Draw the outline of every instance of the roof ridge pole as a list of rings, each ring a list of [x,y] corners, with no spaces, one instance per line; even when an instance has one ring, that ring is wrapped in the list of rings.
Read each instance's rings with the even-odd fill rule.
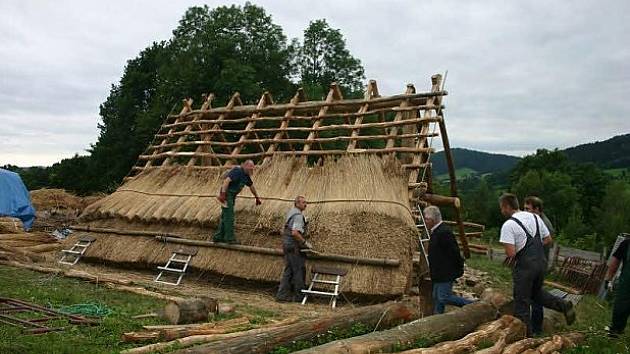
[[[287,109],[285,113],[282,121],[278,130],[275,134],[273,138],[273,143],[268,147],[267,152],[268,156],[265,156],[263,160],[263,164],[271,160],[273,154],[276,150],[279,144],[278,142],[286,133],[286,129],[288,126],[293,115],[294,109],[299,103],[305,99],[303,88],[298,88],[298,89],[293,97],[290,101],[291,107]]]
[[[249,136],[250,132],[254,127],[256,123],[256,118],[258,118],[261,113],[257,112],[251,115],[252,121],[248,122],[244,130],[243,134],[239,137],[238,144],[234,148],[230,154],[231,158],[225,162],[224,166],[228,166],[232,165],[232,160],[239,155],[243,147],[246,143]],[[273,104],[273,101],[269,92],[265,91],[262,95],[257,105],[256,109],[261,109],[268,105]]]
[[[355,150],[358,141],[357,139],[359,135],[361,126],[364,116],[365,112],[369,111],[369,102],[366,102],[358,111],[354,124],[356,128],[353,129],[350,136],[351,138],[347,146],[347,151]],[[379,97],[378,89],[377,84],[375,80],[370,80],[368,83],[366,92],[365,93],[365,99],[370,100],[375,97]]]
[[[226,106],[226,112],[220,114],[216,121],[220,121],[217,122],[209,129],[217,132],[212,132],[203,135],[202,141],[205,142],[211,141],[215,133],[221,133],[221,121],[225,120],[226,117],[233,108],[233,107],[238,105],[242,105],[242,101],[240,99],[240,92],[235,92],[231,97]],[[196,163],[197,157],[193,155],[186,166],[194,166]],[[202,158],[202,165],[211,165],[210,159]],[[203,148],[201,144],[195,151],[195,153],[201,153]],[[219,167],[221,164],[221,159],[215,158],[217,160]],[[225,140],[225,138],[222,139]]]

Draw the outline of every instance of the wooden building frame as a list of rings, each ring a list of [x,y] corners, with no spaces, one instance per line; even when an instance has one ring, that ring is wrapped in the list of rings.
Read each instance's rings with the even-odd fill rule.
[[[443,97],[447,95],[442,86],[442,76],[438,74],[431,77],[431,91],[418,93],[412,84],[408,84],[403,94],[391,96],[380,96],[376,81],[369,81],[365,96],[359,99],[344,99],[338,85],[333,83],[325,99],[317,101],[307,101],[303,90],[299,88],[288,103],[275,103],[268,91],[263,94],[256,105],[244,105],[238,93],[233,94],[226,106],[213,108],[214,94],[204,95],[202,105],[194,110],[192,99],[185,99],[180,113],[168,116],[159,129],[153,141],[139,158],[126,180],[132,179],[140,173],[157,168],[176,165],[205,169],[226,169],[249,158],[259,165],[269,163],[272,157],[279,155],[300,156],[315,164],[325,159],[351,154],[372,154],[396,157],[402,162],[402,167],[409,177],[408,181],[410,209],[416,212],[424,205],[431,204],[452,207],[464,256],[469,257],[468,244],[461,215],[461,204],[458,198],[454,165],[444,118]],[[441,137],[448,168],[450,196],[440,196],[432,193],[431,155],[434,151],[431,139]]]

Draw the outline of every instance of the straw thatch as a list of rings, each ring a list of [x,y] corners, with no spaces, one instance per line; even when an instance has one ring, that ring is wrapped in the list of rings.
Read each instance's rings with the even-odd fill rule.
[[[242,244],[275,249],[281,249],[280,229],[296,194],[304,195],[310,203],[306,211],[309,222],[311,241],[317,250],[324,253],[363,257],[397,259],[402,263],[399,267],[380,267],[317,261],[317,264],[351,268],[345,287],[347,291],[368,294],[400,294],[406,289],[411,268],[411,261],[415,240],[412,217],[406,202],[405,177],[395,160],[370,156],[347,157],[328,161],[321,166],[310,167],[302,160],[291,158],[274,158],[272,162],[257,169],[253,180],[265,203],[258,208],[245,190],[236,202],[236,237]],[[156,233],[175,232],[192,239],[207,239],[214,231],[220,215],[220,207],[214,198],[219,187],[220,176],[217,172],[193,170],[182,166],[148,172],[127,183],[116,192],[88,207],[81,218],[93,225],[140,230],[150,230]],[[276,281],[283,268],[282,257],[239,252],[233,250],[201,248],[193,260],[192,267],[241,278],[270,281]],[[165,263],[170,255],[167,245],[148,237],[111,235],[101,234],[85,255],[113,262],[155,264]]]

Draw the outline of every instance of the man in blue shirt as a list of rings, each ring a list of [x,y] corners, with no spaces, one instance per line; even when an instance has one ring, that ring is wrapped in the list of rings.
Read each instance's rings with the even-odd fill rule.
[[[223,243],[238,244],[234,235],[234,206],[236,196],[240,193],[244,186],[248,186],[256,199],[256,205],[261,205],[261,201],[251,179],[255,166],[253,160],[247,160],[242,165],[232,168],[227,174],[222,184],[218,200],[222,206],[222,211],[220,220],[217,231],[213,236],[213,241]]]

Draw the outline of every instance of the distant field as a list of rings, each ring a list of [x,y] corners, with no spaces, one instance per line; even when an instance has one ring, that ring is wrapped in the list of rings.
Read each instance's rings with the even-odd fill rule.
[[[478,173],[477,171],[466,167],[467,168],[462,168],[456,169],[456,178],[459,179],[465,178],[473,175],[477,175]],[[449,179],[449,175],[447,174],[442,174],[435,177],[437,181],[444,181]]]
[[[627,175],[630,175],[630,168],[616,168],[614,169],[608,169],[604,170],[605,172],[606,173],[614,177],[619,177],[623,175],[625,171],[626,176]]]

